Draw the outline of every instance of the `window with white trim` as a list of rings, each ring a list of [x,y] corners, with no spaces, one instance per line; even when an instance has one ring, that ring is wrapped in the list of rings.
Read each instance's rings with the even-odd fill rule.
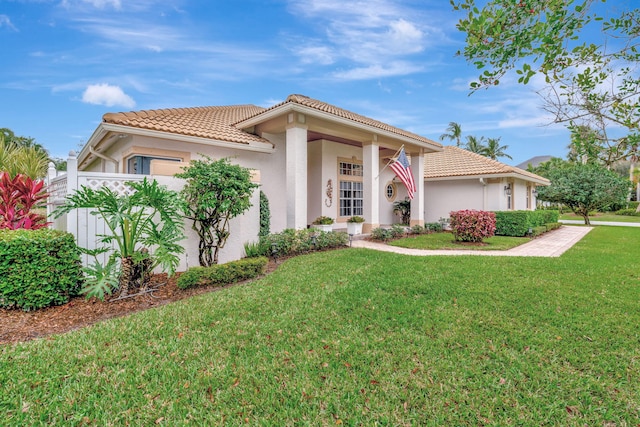
[[[395,183],[391,182],[387,183],[387,184],[385,188],[385,195],[387,199],[389,202],[393,202],[396,198],[397,190]]]
[[[356,181],[340,181],[340,198],[339,215],[343,217],[358,216],[363,216],[363,183]]]
[[[346,176],[363,177],[363,165],[359,163],[340,161],[339,164],[339,174],[342,176]]]

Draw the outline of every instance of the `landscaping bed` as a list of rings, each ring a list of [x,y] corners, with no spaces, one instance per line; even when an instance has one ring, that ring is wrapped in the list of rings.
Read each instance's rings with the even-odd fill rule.
[[[66,332],[88,326],[101,321],[126,315],[151,308],[161,306],[193,296],[210,292],[239,284],[239,283],[222,286],[204,286],[188,289],[180,289],[176,286],[177,274],[168,279],[166,274],[158,274],[153,277],[151,287],[159,289],[151,293],[114,301],[101,301],[95,298],[87,299],[83,296],[75,297],[65,304],[27,312],[18,309],[10,310],[0,308],[0,344],[28,341]],[[265,269],[267,273],[273,271],[278,265],[271,260]]]

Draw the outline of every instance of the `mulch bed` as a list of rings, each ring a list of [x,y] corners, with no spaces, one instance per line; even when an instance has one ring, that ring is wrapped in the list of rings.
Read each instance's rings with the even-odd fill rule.
[[[45,338],[50,335],[63,333],[91,325],[101,321],[126,315],[151,308],[160,306],[194,296],[237,285],[245,282],[236,283],[222,287],[214,286],[199,287],[183,290],[176,287],[176,276],[169,278],[164,274],[158,274],[153,277],[151,287],[161,286],[152,294],[146,294],[111,302],[98,300],[94,298],[87,300],[84,296],[75,297],[65,304],[29,312],[18,310],[8,310],[0,308],[0,345],[11,343],[28,341],[39,338]],[[266,275],[277,268],[277,264],[270,260],[266,268]]]

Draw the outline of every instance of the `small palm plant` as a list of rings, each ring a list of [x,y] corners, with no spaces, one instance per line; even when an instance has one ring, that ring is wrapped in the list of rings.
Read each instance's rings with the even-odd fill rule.
[[[149,181],[145,178],[142,182],[130,182],[126,184],[135,191],[130,195],[119,195],[107,187],[96,190],[84,187],[67,197],[65,204],[54,212],[54,216],[58,217],[75,209],[87,208],[92,209],[91,214],[101,216],[111,234],[97,235],[98,241],[106,246],[86,252],[96,258],[93,265],[84,269],[89,277],[84,292],[89,296],[96,296],[101,298],[119,288],[121,297],[126,296],[131,289],[144,289],[149,285],[153,269],[159,266],[170,275],[174,273],[179,263],[178,255],[185,250],[177,243],[184,238],[183,229],[183,221],[180,210],[181,202],[177,193],[159,185],[156,181]],[[110,259],[105,266],[100,265],[95,255],[111,251]]]

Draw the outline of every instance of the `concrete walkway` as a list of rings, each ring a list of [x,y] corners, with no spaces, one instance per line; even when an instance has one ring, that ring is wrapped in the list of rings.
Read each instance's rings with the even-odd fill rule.
[[[426,250],[402,248],[388,245],[367,240],[354,240],[351,247],[364,248],[395,253],[415,256],[450,255],[509,256],[532,257],[558,257],[580,240],[589,232],[594,228],[592,227],[583,227],[563,226],[558,229],[549,232],[524,244],[506,251],[451,250]]]
[[[612,226],[640,227],[640,223],[628,222],[616,222],[600,221],[590,220],[591,226],[601,225]],[[584,224],[584,220],[559,220],[560,223],[567,224],[571,224],[582,225]]]

